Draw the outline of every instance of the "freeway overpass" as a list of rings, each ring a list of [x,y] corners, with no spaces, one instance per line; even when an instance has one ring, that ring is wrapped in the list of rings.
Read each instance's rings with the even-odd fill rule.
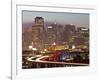
[[[89,64],[77,63],[71,63],[67,62],[69,63],[65,62],[58,62],[48,61],[44,61],[37,59],[39,60],[36,60],[28,59],[28,66],[27,67],[23,66],[23,69],[25,69],[29,68],[27,69],[32,68],[46,68],[59,67],[65,67],[78,66],[89,66]]]

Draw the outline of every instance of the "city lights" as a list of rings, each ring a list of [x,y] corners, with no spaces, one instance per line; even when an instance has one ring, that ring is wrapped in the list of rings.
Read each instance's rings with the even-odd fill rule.
[[[45,53],[47,50],[48,49],[44,49]]]
[[[75,49],[75,45],[72,45],[72,49]]]
[[[22,67],[23,69],[28,68],[45,68],[60,67],[71,66],[69,67],[76,66],[88,66],[89,64],[89,28],[76,26],[77,25],[71,22],[68,24],[67,22],[64,24],[59,22],[60,20],[54,18],[52,21],[44,21],[49,19],[47,17],[47,19],[43,16],[37,16],[37,14],[34,18],[34,22],[31,25],[31,27],[23,27],[23,38],[22,43],[23,41],[22,48],[22,60],[23,62]],[[67,17],[65,21],[69,21],[68,20]],[[54,14],[56,13],[52,13],[50,14]],[[63,15],[65,15],[64,13]]]
[[[37,51],[37,48],[32,48],[33,51]]]
[[[29,49],[32,49],[33,48],[32,45],[29,45]]]
[[[48,28],[52,28],[52,26],[48,26]]]
[[[80,30],[85,30],[83,31],[89,30],[87,28],[83,28]]]
[[[52,45],[56,45],[55,41]]]

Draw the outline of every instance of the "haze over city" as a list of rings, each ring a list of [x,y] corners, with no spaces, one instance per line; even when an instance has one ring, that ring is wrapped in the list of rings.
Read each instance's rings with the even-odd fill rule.
[[[89,14],[87,13],[75,13],[61,12],[46,12],[40,11],[42,12],[38,11],[24,11],[22,12],[23,18],[22,17],[23,24],[24,24],[29,25],[27,24],[34,23],[34,18],[37,16],[43,17],[44,19],[44,23],[49,22],[55,22],[55,21],[60,24],[66,25],[67,24],[73,24],[78,27],[87,27],[88,29],[89,25]],[[22,26],[24,27],[26,25]]]

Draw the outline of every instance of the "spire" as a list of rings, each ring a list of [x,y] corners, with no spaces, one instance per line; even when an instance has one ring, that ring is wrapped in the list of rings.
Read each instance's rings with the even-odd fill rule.
[[[54,24],[56,25],[57,23],[55,18]]]

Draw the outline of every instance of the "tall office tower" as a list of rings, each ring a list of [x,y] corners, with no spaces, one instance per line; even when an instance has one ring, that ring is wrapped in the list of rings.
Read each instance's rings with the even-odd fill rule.
[[[58,45],[63,44],[62,39],[62,35],[64,28],[63,30],[63,25],[57,24],[59,25],[55,26],[56,38],[56,42]]]
[[[51,44],[55,42],[57,44],[59,44],[63,41],[61,40],[62,38],[63,26],[59,24],[58,25],[55,21],[54,23],[48,26],[47,29],[47,41],[50,45]]]
[[[33,40],[32,44],[33,42],[33,47],[38,49],[39,50],[43,49],[44,47],[44,41],[45,37],[44,32],[44,19],[41,17],[36,17],[35,19],[35,23],[32,27],[32,42]]]
[[[68,43],[70,47],[73,43],[73,38],[75,31],[75,25],[70,24],[66,24],[68,25],[65,25],[63,33],[63,41]]]
[[[30,27],[25,28],[25,26],[22,31],[22,49],[24,50],[28,50],[30,48],[28,47],[32,41],[32,28]]]
[[[86,46],[88,50],[89,48],[89,29],[84,27],[78,27],[76,33],[75,41],[74,41],[77,46]]]
[[[54,26],[48,26],[47,29],[47,35],[46,33],[47,39],[46,40],[48,41],[46,41],[48,45],[49,45],[53,44],[56,40],[56,36],[54,28]]]

